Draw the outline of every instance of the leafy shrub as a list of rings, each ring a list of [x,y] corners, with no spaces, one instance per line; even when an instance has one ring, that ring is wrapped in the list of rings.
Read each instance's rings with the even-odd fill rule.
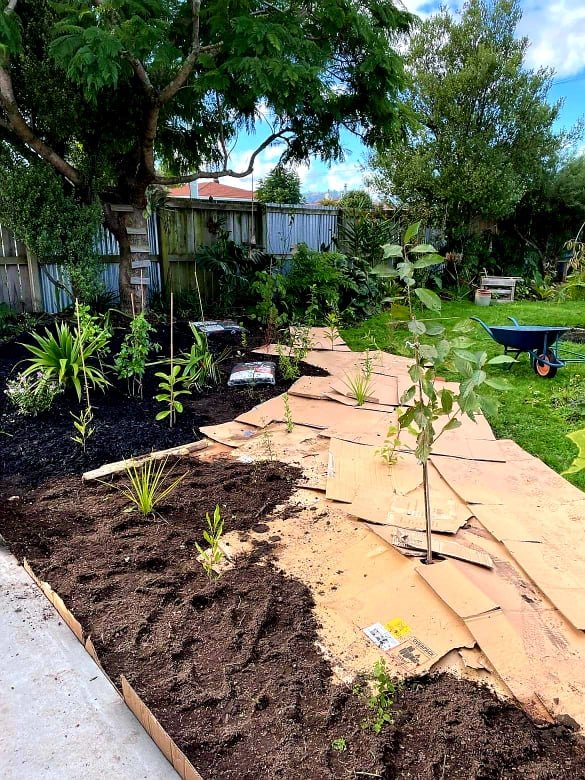
[[[301,244],[293,256],[290,270],[285,277],[286,303],[297,319],[302,319],[309,300],[311,288],[316,287],[319,304],[323,312],[330,309],[332,303],[337,303],[340,293],[340,289],[344,284],[344,276],[343,267],[345,263],[345,257],[339,253],[331,252],[318,252],[310,250],[306,245]]]
[[[18,414],[25,416],[34,416],[50,410],[56,398],[63,391],[54,379],[44,377],[42,373],[26,376],[21,372],[15,379],[7,381],[5,393],[9,401],[15,408]]]
[[[91,364],[90,359],[96,356],[103,343],[101,334],[92,338],[80,337],[77,330],[72,330],[67,323],[57,323],[55,334],[45,328],[45,336],[33,332],[32,336],[37,344],[22,344],[34,357],[25,360],[29,365],[23,372],[24,377],[41,374],[44,378],[54,381],[65,390],[73,387],[81,401],[82,392],[81,377],[83,373],[81,347],[85,361],[85,376],[89,384],[104,390],[109,384],[102,370]]]
[[[150,352],[160,350],[161,346],[151,340],[150,335],[155,329],[146,319],[142,312],[131,321],[130,332],[125,335],[120,351],[116,357],[114,365],[118,377],[127,379],[130,393],[142,397],[143,378],[146,370],[146,362]]]

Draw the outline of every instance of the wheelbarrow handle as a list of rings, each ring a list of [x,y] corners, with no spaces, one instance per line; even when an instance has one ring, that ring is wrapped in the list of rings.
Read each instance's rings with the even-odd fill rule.
[[[520,325],[517,320],[513,317],[512,316],[508,316],[507,319],[509,319],[516,327],[520,327]]]
[[[478,317],[474,316],[471,316],[470,319],[478,322],[486,331],[493,339],[491,328]]]

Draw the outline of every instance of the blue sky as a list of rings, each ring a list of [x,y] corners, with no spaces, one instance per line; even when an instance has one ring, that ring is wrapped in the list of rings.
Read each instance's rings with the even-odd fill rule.
[[[559,127],[569,127],[585,114],[585,0],[521,0],[523,16],[518,29],[519,34],[528,37],[530,44],[527,57],[527,65],[533,69],[543,65],[555,69],[555,82],[548,96],[551,102],[562,98],[564,102],[558,122]],[[317,160],[298,168],[304,191],[308,193],[332,190],[352,189],[363,186],[365,150],[357,139],[347,134],[344,138],[344,145],[347,149],[346,160],[340,163],[328,166]],[[221,180],[234,185],[249,188],[269,172],[278,159],[281,150],[277,147],[269,147],[257,160],[254,176],[239,180]],[[240,140],[232,156],[232,168],[245,167],[249,152],[263,135],[261,126],[255,138],[244,138]],[[436,10],[440,4],[434,0],[402,0],[409,11],[424,17]],[[455,9],[461,5],[449,0],[444,3]]]

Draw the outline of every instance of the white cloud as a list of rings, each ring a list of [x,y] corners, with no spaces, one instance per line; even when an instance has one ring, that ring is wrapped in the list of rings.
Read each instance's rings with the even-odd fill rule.
[[[519,33],[528,37],[531,42],[527,55],[527,62],[530,67],[538,67],[542,66],[553,67],[559,76],[570,76],[579,73],[585,66],[585,4],[579,0],[555,0],[551,3],[544,0],[523,0],[523,18],[519,26]]]

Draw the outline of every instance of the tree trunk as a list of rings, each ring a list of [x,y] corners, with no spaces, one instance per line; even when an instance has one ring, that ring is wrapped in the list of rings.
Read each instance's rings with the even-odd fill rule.
[[[120,304],[123,310],[130,311],[134,307],[136,311],[140,311],[147,307],[150,260],[150,250],[148,236],[147,222],[143,209],[125,204],[106,204],[105,209],[105,223],[118,241],[120,251],[119,270],[119,284]]]

